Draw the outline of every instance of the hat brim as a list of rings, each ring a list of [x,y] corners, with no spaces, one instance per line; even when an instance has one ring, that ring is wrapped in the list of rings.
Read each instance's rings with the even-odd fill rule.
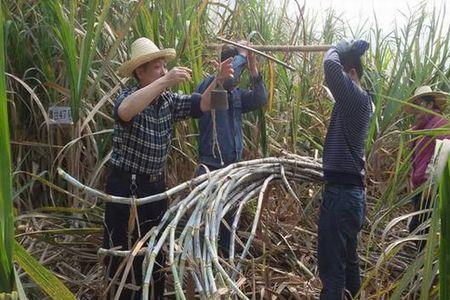
[[[415,104],[417,105],[418,100],[419,100],[424,97],[433,97],[435,101],[435,103],[439,108],[442,112],[444,110],[447,104],[447,99],[449,95],[449,94],[442,92],[432,91],[434,92],[428,92],[413,96],[409,98],[406,102],[409,103]],[[416,108],[406,103],[404,109],[406,113],[410,114],[414,114],[417,110]]]
[[[175,59],[176,55],[176,51],[173,49],[167,48],[169,49],[163,49],[157,52],[141,55],[137,57],[131,59],[125,62],[119,67],[118,71],[122,76],[126,77],[130,77],[136,68],[143,64],[157,59],[164,58],[168,61]]]

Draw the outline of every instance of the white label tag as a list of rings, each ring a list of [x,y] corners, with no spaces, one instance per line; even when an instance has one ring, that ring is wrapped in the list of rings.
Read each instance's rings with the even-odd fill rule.
[[[71,114],[71,108],[67,106],[54,106],[49,108],[49,116],[53,124],[73,124],[73,122]]]

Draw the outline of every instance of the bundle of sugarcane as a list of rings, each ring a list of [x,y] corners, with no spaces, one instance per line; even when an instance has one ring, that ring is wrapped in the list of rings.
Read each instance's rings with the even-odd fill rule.
[[[242,298],[247,298],[240,289],[238,284],[242,263],[248,254],[257,228],[265,193],[271,184],[281,184],[295,200],[300,201],[291,186],[290,182],[321,182],[323,177],[321,162],[312,158],[292,155],[282,158],[267,158],[241,162],[231,165],[219,170],[205,174],[185,183],[179,185],[161,194],[139,199],[132,199],[110,196],[81,184],[62,170],[59,170],[60,175],[73,184],[106,201],[139,205],[179,195],[178,199],[170,206],[159,225],[146,234],[131,251],[100,250],[104,254],[128,256],[128,262],[124,270],[123,285],[132,265],[132,261],[136,254],[145,252],[143,291],[143,299],[148,299],[148,295],[151,276],[158,253],[162,251],[163,245],[168,244],[168,261],[173,278],[177,298],[185,299],[183,284],[189,276],[193,278],[197,292],[203,298],[208,299],[225,294],[235,294]],[[255,199],[257,203],[252,227],[249,237],[238,254],[235,250],[236,232],[244,206]],[[231,226],[231,240],[228,251],[228,257],[219,257],[218,249],[219,227],[225,215],[231,211],[235,212]],[[146,248],[141,247],[149,240]]]

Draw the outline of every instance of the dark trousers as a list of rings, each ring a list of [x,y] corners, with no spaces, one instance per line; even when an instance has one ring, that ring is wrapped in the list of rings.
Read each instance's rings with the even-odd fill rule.
[[[128,227],[130,212],[130,205],[111,203],[107,203],[105,209],[105,217],[103,247],[110,248],[120,246],[120,250],[125,250],[129,249],[128,236]],[[158,225],[167,208],[167,202],[163,200],[152,203],[137,206],[137,212],[139,223],[141,238],[154,226]],[[126,197],[131,197],[131,174],[116,168],[110,168],[110,172],[107,183],[106,192],[111,195]],[[156,182],[150,182],[147,176],[136,176],[135,197],[140,198],[160,193],[165,191],[165,183],[163,179]],[[155,299],[162,299],[164,292],[164,285],[165,277],[160,268],[164,265],[165,257],[161,254],[157,257],[153,273],[154,289],[149,293],[154,295]],[[134,285],[141,286],[142,282],[142,270],[143,256],[136,256],[134,260],[132,270],[127,278],[127,283],[132,283],[134,275]],[[108,275],[111,279],[116,272],[123,258],[113,257],[109,261],[109,270]],[[133,299],[133,294],[135,294],[134,299],[140,299],[141,291],[135,292],[124,287],[120,299]],[[139,238],[136,224],[131,235],[131,248]]]
[[[231,239],[231,232],[222,221],[219,228],[219,236],[218,247],[221,252],[223,257],[226,258],[229,256],[229,250]],[[231,229],[231,227],[234,220],[235,214],[237,209],[235,208],[229,211],[229,212],[225,214],[224,219]],[[196,171],[195,175],[198,176],[202,175],[206,173],[206,169],[201,165]],[[214,171],[220,169],[212,166],[207,166],[210,171]]]
[[[318,226],[318,258],[319,276],[322,282],[323,287],[320,297],[321,300],[329,300],[334,299],[339,300],[343,299],[344,289],[346,289],[355,297],[361,285],[359,258],[357,252],[357,236],[361,229],[364,221],[366,205],[365,202],[365,191],[363,187],[349,185],[333,184],[325,184]]]
[[[432,209],[433,205],[431,197],[426,197],[422,198],[423,193],[419,193],[412,199],[414,207],[415,212],[426,209]],[[428,213],[423,213],[413,216],[409,225],[409,232],[411,233],[419,226],[430,218],[432,212],[426,212]],[[426,241],[417,241],[417,248],[421,251],[426,246]],[[429,227],[419,231],[418,234],[422,235],[426,235],[429,231]]]

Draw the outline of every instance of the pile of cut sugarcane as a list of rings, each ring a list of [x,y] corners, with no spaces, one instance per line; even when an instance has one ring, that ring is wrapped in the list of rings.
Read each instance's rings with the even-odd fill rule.
[[[298,197],[289,182],[321,182],[323,177],[321,161],[292,154],[282,158],[267,158],[237,163],[216,171],[205,174],[160,194],[139,199],[133,199],[111,196],[83,185],[59,168],[59,172],[66,180],[90,194],[106,201],[136,205],[177,197],[164,215],[160,224],[149,232],[129,251],[117,251],[100,249],[99,254],[106,255],[128,256],[128,259],[119,289],[119,293],[131,268],[134,257],[139,254],[145,255],[144,266],[143,299],[148,299],[151,276],[157,255],[162,250],[164,245],[168,245],[168,262],[173,278],[177,298],[185,299],[184,283],[189,278],[195,282],[196,292],[204,299],[214,298],[226,294],[230,295],[234,294],[242,298],[247,298],[239,287],[242,265],[249,252],[259,221],[265,193],[270,185],[277,184],[284,187],[291,196],[299,202]],[[241,247],[242,251],[236,251],[236,233],[244,205],[256,201],[256,208],[250,234]],[[219,257],[218,252],[219,226],[226,213],[231,211],[235,211],[232,224],[227,224],[231,229],[231,240],[228,253],[230,257]]]

